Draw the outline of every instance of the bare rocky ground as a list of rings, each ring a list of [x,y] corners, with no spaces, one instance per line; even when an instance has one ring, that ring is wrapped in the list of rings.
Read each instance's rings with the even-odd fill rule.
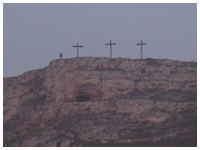
[[[4,98],[3,103],[4,107],[3,138],[3,142],[5,147],[21,146],[25,147],[40,146],[52,147],[59,146],[138,146],[197,146],[197,91],[196,62],[182,62],[171,60],[146,59],[142,60],[98,58],[80,58],[57,60],[52,61],[46,68],[30,71],[16,77],[4,78]]]

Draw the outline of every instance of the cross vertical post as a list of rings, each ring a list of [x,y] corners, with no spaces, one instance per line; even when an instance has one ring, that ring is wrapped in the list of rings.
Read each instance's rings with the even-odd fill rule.
[[[112,43],[111,39],[110,42],[105,44],[106,45],[110,45],[110,58],[112,58],[112,45],[116,45],[116,43]]]
[[[144,43],[143,44],[142,39],[140,43],[137,43],[137,45],[141,45],[141,59],[143,59],[143,55],[142,51],[143,45],[146,45],[148,43]]]
[[[78,45],[72,45],[72,47],[76,47],[77,49],[77,57],[79,57],[79,47],[83,47],[83,45],[79,45],[79,43],[76,44]]]

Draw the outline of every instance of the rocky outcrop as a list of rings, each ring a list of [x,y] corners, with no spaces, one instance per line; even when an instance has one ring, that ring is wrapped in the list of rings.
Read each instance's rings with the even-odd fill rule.
[[[30,71],[16,77],[4,78],[3,92],[4,126],[4,146],[196,146],[197,113],[197,62],[184,62],[162,59],[150,59],[136,60],[120,58],[114,59],[104,58],[88,57],[86,58],[62,59],[51,61],[46,68]]]

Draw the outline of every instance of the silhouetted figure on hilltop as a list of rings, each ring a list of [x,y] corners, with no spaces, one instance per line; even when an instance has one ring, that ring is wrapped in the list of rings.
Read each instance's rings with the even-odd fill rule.
[[[61,60],[63,55],[62,52],[60,52],[60,58]]]

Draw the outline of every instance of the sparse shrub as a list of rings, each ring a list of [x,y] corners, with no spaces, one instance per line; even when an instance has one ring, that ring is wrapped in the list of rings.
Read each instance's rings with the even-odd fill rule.
[[[40,79],[40,78],[36,76],[36,77],[30,80],[25,83],[23,83],[23,86],[28,86],[31,91],[40,90],[43,88],[42,81],[43,83],[43,79]]]
[[[143,69],[139,72],[144,73],[146,73],[146,71],[147,70]]]
[[[23,103],[23,106],[27,107],[25,106],[31,106],[44,105],[46,101],[47,96],[44,94],[42,95],[38,95],[27,100]]]
[[[149,59],[145,59],[145,60],[147,64],[147,65],[154,66],[161,66],[161,65],[156,59],[148,58]]]

